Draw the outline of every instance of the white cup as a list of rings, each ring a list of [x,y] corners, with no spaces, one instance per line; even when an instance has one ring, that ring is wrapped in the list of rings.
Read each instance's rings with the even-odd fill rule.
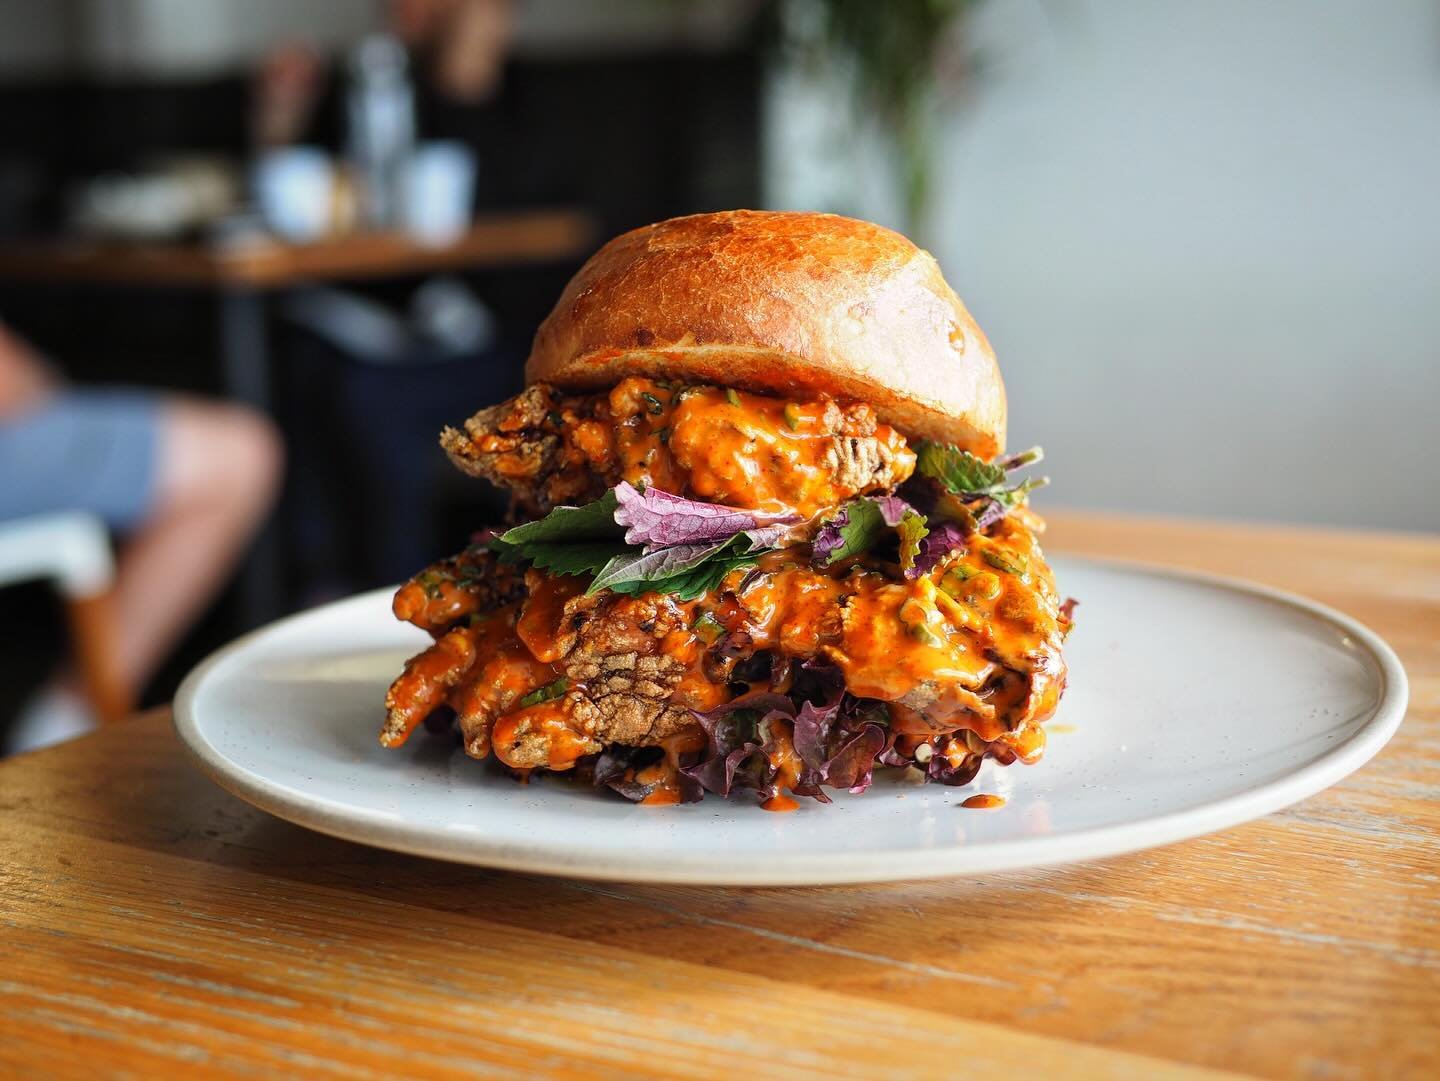
[[[335,167],[329,156],[320,148],[300,146],[267,150],[259,157],[253,169],[252,184],[256,204],[267,227],[288,242],[301,243],[317,240],[329,231],[332,219],[335,187]]]
[[[433,141],[420,144],[406,162],[402,171],[400,218],[404,229],[419,242],[438,246],[453,242],[465,233],[471,222],[477,167],[474,153],[465,144],[454,141]]]

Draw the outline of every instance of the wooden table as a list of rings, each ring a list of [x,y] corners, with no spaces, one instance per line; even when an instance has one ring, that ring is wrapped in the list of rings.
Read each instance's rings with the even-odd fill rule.
[[[190,766],[163,714],[152,714],[76,742],[0,765],[0,1071],[26,1077],[127,1071],[146,1076],[301,1074],[320,1077],[869,1077],[873,1078],[1202,1077],[1216,1070],[1271,1077],[1440,1077],[1440,539],[1055,515],[1050,548],[1168,562],[1244,576],[1307,593],[1367,621],[1399,650],[1412,680],[1413,710],[1391,745],[1355,777],[1289,810],[1206,839],[1068,868],[932,883],[816,889],[708,889],[576,882],[478,870],[385,853],[310,833],[266,816],[222,792]]]
[[[447,245],[426,245],[400,233],[360,233],[304,244],[287,244],[259,235],[241,242],[220,244],[164,243],[106,244],[71,242],[0,246],[0,280],[37,283],[212,289],[220,299],[220,351],[227,395],[263,407],[268,404],[269,363],[263,302],[265,293],[309,282],[351,281],[572,259],[585,255],[595,241],[596,225],[589,215],[573,208],[490,213],[479,217],[465,234]]]

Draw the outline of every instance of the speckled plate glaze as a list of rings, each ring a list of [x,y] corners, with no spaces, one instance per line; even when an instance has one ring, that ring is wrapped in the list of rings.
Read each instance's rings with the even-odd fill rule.
[[[1178,841],[1262,816],[1325,788],[1364,764],[1387,742],[1401,721],[1407,700],[1406,676],[1390,647],[1358,622],[1303,599],[1235,581],[1125,565],[1057,559],[1057,580],[1082,603],[1069,647],[1071,686],[1053,723],[1046,758],[1036,766],[986,767],[970,786],[951,789],[885,777],[862,796],[840,795],[830,807],[808,801],[794,814],[766,813],[751,802],[714,799],[679,807],[643,808],[558,778],[525,786],[420,731],[400,750],[384,751],[376,741],[386,686],[427,637],[389,615],[390,590],[370,593],[294,616],[243,638],[209,658],[187,678],[175,705],[176,728],[204,770],[226,789],[270,813],[325,833],[390,849],[492,867],[602,879],[703,884],[825,884],[963,875],[1091,859]],[[962,809],[962,800],[981,792],[1005,797],[999,810]]]

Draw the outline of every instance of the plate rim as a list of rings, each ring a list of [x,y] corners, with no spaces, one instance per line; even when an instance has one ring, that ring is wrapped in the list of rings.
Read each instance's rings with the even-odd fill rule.
[[[1351,736],[1287,776],[1200,806],[1129,822],[971,847],[905,848],[851,855],[788,853],[781,859],[741,856],[720,867],[715,857],[674,851],[637,849],[588,858],[584,849],[496,842],[470,834],[458,836],[406,824],[348,804],[343,817],[328,799],[291,790],[254,774],[219,752],[201,733],[193,704],[210,673],[254,641],[328,609],[391,593],[394,586],[366,591],[297,612],[246,633],[207,656],[184,679],[173,702],[172,723],[192,761],[217,785],[270,815],[332,837],[402,853],[492,869],[604,881],[725,886],[815,886],[952,878],[1091,861],[1188,840],[1263,817],[1322,791],[1365,765],[1389,742],[1405,717],[1409,698],[1408,677],[1394,649],[1371,628],[1339,610],[1295,593],[1234,577],[1151,562],[1068,554],[1057,551],[1058,562],[1187,582],[1275,602],[1334,626],[1367,653],[1379,677],[1378,698],[1369,716]]]

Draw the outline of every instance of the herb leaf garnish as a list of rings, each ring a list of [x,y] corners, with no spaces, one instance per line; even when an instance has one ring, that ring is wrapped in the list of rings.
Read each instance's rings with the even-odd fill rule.
[[[732,569],[753,564],[760,553],[781,543],[789,520],[681,498],[653,489],[642,492],[624,483],[593,502],[577,507],[557,507],[540,520],[513,528],[488,542],[505,563],[524,563],[561,575],[593,575],[587,593],[608,589],[621,593],[672,592],[685,601],[716,587]]]

